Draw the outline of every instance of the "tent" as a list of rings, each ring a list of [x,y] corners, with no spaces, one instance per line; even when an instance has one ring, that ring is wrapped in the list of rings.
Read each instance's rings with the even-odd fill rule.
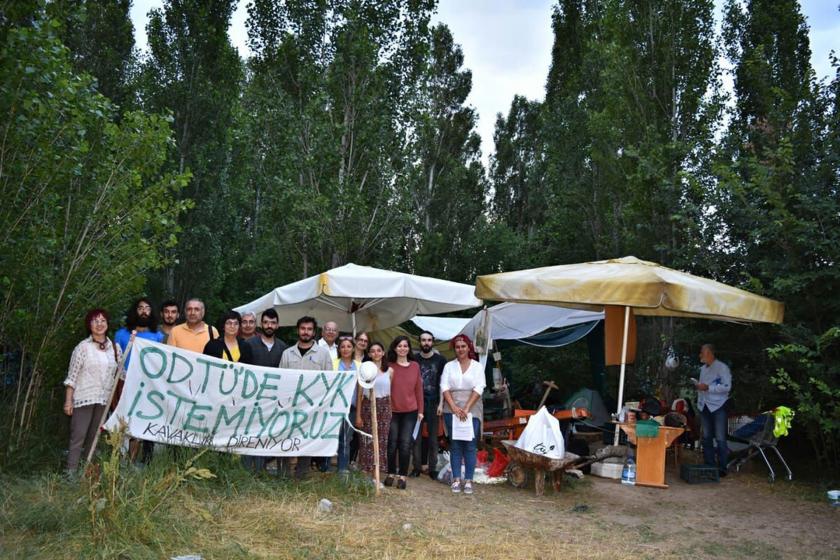
[[[664,267],[658,264],[630,257],[576,264],[556,266],[479,276],[476,283],[476,296],[484,299],[525,303],[541,303],[593,310],[603,310],[607,305],[624,307],[624,321],[618,401],[618,412],[622,406],[630,312],[640,315],[704,318],[737,322],[755,322],[782,323],[785,308],[782,303],[714,281]]]
[[[274,308],[278,313],[280,326],[294,325],[298,318],[307,315],[316,317],[319,322],[335,321],[342,330],[354,332],[384,329],[401,323],[418,314],[435,314],[446,313],[480,306],[482,302],[474,296],[474,286],[454,282],[356,265],[351,263],[275,289],[260,298],[236,308],[239,313],[249,311],[258,314],[268,308]]]

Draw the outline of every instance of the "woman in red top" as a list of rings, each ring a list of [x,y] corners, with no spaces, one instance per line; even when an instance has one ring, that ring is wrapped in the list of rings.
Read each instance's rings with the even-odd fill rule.
[[[388,450],[388,475],[384,483],[386,487],[393,485],[395,476],[399,472],[397,488],[405,490],[411,452],[413,431],[417,422],[423,418],[423,387],[419,366],[414,358],[409,339],[405,336],[399,336],[391,342],[388,354],[388,360],[394,372],[391,384],[391,397],[392,417],[389,431]]]

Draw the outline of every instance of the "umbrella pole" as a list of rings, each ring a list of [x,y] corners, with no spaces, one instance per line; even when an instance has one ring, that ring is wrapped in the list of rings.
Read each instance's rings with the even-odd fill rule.
[[[623,407],[624,388],[627,350],[629,323],[629,319],[630,307],[625,305],[624,325],[622,341],[622,348],[619,385],[618,400],[616,416],[618,417]],[[614,435],[614,445],[618,445],[619,442],[620,428],[616,423]]]
[[[379,454],[378,429],[377,420],[377,410],[375,393],[375,389],[370,389],[371,415],[371,423],[373,442],[374,464],[374,472],[375,492],[378,496],[380,492],[380,477]]]

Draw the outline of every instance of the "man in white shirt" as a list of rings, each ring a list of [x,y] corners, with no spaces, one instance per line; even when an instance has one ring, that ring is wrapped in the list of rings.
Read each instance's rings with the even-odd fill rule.
[[[318,345],[326,348],[329,352],[332,360],[336,360],[338,357],[338,351],[336,341],[339,334],[338,324],[332,321],[327,321],[322,328],[322,338],[319,338]]]

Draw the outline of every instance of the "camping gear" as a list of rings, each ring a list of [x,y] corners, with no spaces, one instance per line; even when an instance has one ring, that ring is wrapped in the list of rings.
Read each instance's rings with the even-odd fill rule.
[[[637,447],[636,452],[637,474],[636,485],[648,486],[660,488],[667,488],[668,486],[665,482],[665,451],[684,431],[684,429],[664,426],[659,426],[656,437],[637,437],[636,430],[641,421],[634,424],[620,424],[621,430],[625,432],[630,443],[635,443]]]
[[[542,406],[537,413],[530,418],[524,430],[515,445],[517,448],[553,459],[562,459],[565,452],[564,438],[561,433],[558,420],[549,413],[546,408]]]
[[[571,453],[565,453],[562,459],[557,459],[534,453],[516,447],[517,442],[510,440],[501,441],[511,460],[506,470],[506,474],[510,483],[517,488],[521,488],[527,485],[532,473],[534,479],[536,496],[542,496],[544,492],[546,472],[552,474],[552,485],[556,493],[560,491],[564,469],[573,467],[580,457]]]
[[[585,409],[588,413],[588,418],[585,424],[589,426],[600,427],[609,422],[610,416],[608,412],[601,396],[597,391],[588,388],[584,388],[579,390],[566,400],[563,406],[566,409]]]
[[[516,409],[513,417],[496,420],[486,420],[483,424],[483,432],[490,435],[491,439],[499,441],[506,439],[518,439],[528,424],[529,420],[537,411],[531,410]],[[560,421],[577,420],[587,418],[589,413],[586,409],[580,408],[573,408],[569,410],[558,410],[550,415]]]
[[[709,482],[719,482],[719,469],[715,466],[711,466],[703,464],[683,464],[680,468],[680,478],[690,484],[704,483]]]
[[[559,390],[559,387],[552,381],[543,381],[543,385],[546,386],[546,389],[537,408],[539,410],[542,408],[546,401],[551,390]]]
[[[446,313],[480,306],[482,302],[473,295],[474,287],[465,284],[356,265],[351,263],[287,285],[276,288],[267,294],[234,310],[241,313],[248,311],[258,314],[268,308],[274,308],[278,312],[280,326],[291,326],[302,316],[314,316],[321,323],[334,320],[342,331],[372,331],[397,325],[419,314],[435,314]]]
[[[732,453],[738,455],[729,461],[727,468],[739,472],[742,466],[754,456],[760,455],[769,471],[769,480],[772,484],[775,480],[776,474],[767,456],[766,451],[772,449],[786,470],[788,480],[792,480],[792,473],[777,447],[778,439],[774,432],[776,425],[776,418],[773,412],[767,412],[758,416],[752,423],[744,425],[731,434],[730,439],[727,443]]]
[[[654,420],[638,420],[635,424],[635,433],[637,438],[657,438],[659,431],[659,424]]]
[[[597,311],[611,305],[624,306],[624,321],[617,415],[622,406],[627,358],[628,334],[631,309],[637,315],[703,318],[737,322],[757,322],[782,323],[785,306],[779,302],[710,280],[628,256],[623,258],[585,263],[540,268],[481,276],[476,281],[476,296],[484,299],[510,302],[551,304]],[[614,442],[619,440],[619,431],[616,427]]]

